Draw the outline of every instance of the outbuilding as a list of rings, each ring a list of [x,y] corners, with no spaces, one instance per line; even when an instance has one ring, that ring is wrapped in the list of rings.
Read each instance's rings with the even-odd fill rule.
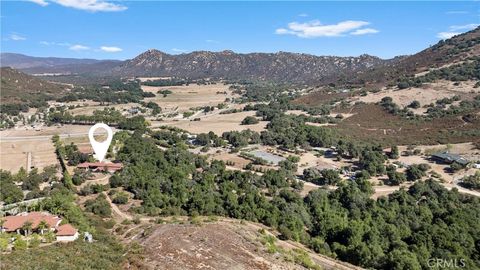
[[[439,162],[448,164],[457,163],[460,165],[465,166],[469,163],[469,160],[468,160],[464,158],[459,155],[453,154],[446,152],[438,152],[440,153],[436,153],[432,154],[431,158],[436,161]]]

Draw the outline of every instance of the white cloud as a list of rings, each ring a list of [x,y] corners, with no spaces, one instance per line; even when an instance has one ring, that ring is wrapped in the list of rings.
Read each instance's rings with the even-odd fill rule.
[[[29,0],[27,1],[32,2],[42,6],[47,6],[49,3],[44,0]]]
[[[87,46],[82,45],[78,44],[76,44],[74,45],[69,47],[70,50],[77,51],[81,51],[87,50],[91,49]]]
[[[464,30],[472,30],[477,27],[480,26],[480,24],[470,23],[472,24],[460,25],[454,25],[449,27],[450,32],[451,31]]]
[[[219,41],[211,39],[204,40],[208,43],[221,43]]]
[[[71,46],[71,44],[66,42],[53,42],[43,41],[38,42],[42,45],[49,46]]]
[[[306,22],[305,23],[293,22],[289,23],[287,28],[282,28],[276,29],[275,33],[280,35],[289,34],[304,38],[331,37],[343,36],[350,34],[360,35],[362,34],[378,32],[377,30],[371,28],[361,29],[363,27],[370,24],[369,22],[361,21],[357,21],[349,20],[340,22],[336,24],[326,25],[322,24],[317,20]]]
[[[366,28],[362,29],[358,29],[350,33],[353,35],[357,35],[374,34],[379,32],[379,31],[375,29],[371,28]]]
[[[121,52],[122,50],[121,48],[112,46],[101,46],[100,49],[105,52]]]
[[[102,0],[27,0],[33,2],[42,6],[46,6],[50,3],[47,2],[53,2],[66,7],[93,12],[109,12],[122,11],[127,9],[127,7],[122,5]]]
[[[308,17],[309,15],[305,13],[302,13],[297,16],[301,17]]]
[[[461,34],[462,32],[472,30],[480,26],[480,24],[472,23],[471,24],[461,25],[454,25],[449,27],[448,30],[449,31],[439,32],[437,35],[438,38],[443,39],[448,39],[453,37],[454,36]]]
[[[463,14],[467,14],[470,12],[466,11],[447,11],[446,14],[452,15]]]
[[[461,32],[441,32],[437,34],[437,37],[441,39],[448,39],[453,37],[454,36],[461,34]]]
[[[13,33],[11,34],[10,34],[8,39],[10,40],[17,41],[22,41],[27,39],[25,37],[18,34]]]
[[[186,50],[175,48],[174,48],[170,50],[174,51],[172,52],[182,53],[186,52]]]
[[[27,38],[18,34],[14,33],[13,33],[9,35],[7,40],[19,41],[26,40]]]

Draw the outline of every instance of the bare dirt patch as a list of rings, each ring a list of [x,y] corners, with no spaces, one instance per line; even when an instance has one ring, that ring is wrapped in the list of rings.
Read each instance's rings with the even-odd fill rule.
[[[149,98],[145,98],[145,102],[153,101],[159,105],[163,110],[170,111],[175,111],[182,112],[187,111],[191,108],[207,106],[215,106],[224,102],[226,98],[231,98],[236,97],[228,89],[228,85],[217,83],[218,84],[202,85],[191,84],[187,86],[170,86],[160,87],[146,86],[142,85],[142,89],[147,92],[151,92],[156,94],[156,97]],[[164,97],[163,94],[157,94],[157,92],[163,90],[170,90],[172,93]]]
[[[49,141],[2,141],[0,144],[0,169],[16,172],[22,167],[27,169],[28,160],[28,156],[31,155],[31,166],[40,170],[47,166],[58,164],[53,144]]]
[[[256,113],[252,111],[246,111],[242,112],[228,114],[219,114],[219,113],[202,116],[200,114],[200,121],[192,121],[185,119],[173,121],[152,121],[152,127],[165,125],[177,127],[188,131],[192,133],[207,133],[212,130],[215,134],[220,135],[224,132],[229,131],[239,131],[248,129],[259,132],[265,129],[268,122],[262,121],[257,124],[253,125],[241,125],[241,121],[247,116],[252,116]]]

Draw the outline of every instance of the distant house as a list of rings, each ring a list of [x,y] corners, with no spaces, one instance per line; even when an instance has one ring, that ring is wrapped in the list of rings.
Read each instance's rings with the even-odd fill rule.
[[[106,172],[113,173],[122,169],[123,168],[123,164],[119,163],[112,163],[92,162],[94,163],[89,162],[85,162],[78,165],[77,164],[77,168],[94,171],[97,172]]]
[[[78,239],[79,234],[77,229],[75,229],[72,225],[68,224],[65,224],[58,227],[56,233],[56,240],[62,242],[67,242],[74,241],[77,239]]]
[[[46,212],[32,212],[28,213],[26,212],[13,216],[7,216],[3,218],[3,223],[0,228],[1,232],[6,232],[13,233],[15,232],[19,234],[25,229],[25,225],[29,223],[29,230],[42,234],[46,232],[51,231],[55,233],[57,241],[68,242],[76,240],[78,237],[78,230],[71,225],[67,224],[60,225],[62,219],[59,217]]]
[[[463,166],[466,166],[470,161],[458,155],[449,153],[447,152],[438,152],[440,153],[436,153],[432,154],[431,158],[436,161],[439,162],[448,164],[457,163]]]

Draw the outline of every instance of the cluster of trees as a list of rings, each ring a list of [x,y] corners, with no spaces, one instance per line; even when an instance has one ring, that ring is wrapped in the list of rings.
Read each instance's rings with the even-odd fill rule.
[[[19,115],[20,112],[28,112],[28,111],[31,106],[30,106],[26,103],[6,103],[0,105],[0,112],[3,114],[15,116]]]
[[[462,115],[466,115],[469,113],[479,109],[480,107],[480,96],[476,96],[471,100],[463,100],[457,105],[451,105],[447,107],[446,105],[452,104],[455,101],[460,101],[460,96],[455,96],[451,98],[444,98],[436,101],[436,105],[432,103],[432,104],[425,106],[428,107],[426,115],[416,115],[411,111],[407,108],[419,108],[421,104],[417,101],[414,101],[406,107],[402,108],[395,103],[391,97],[384,97],[379,103],[386,111],[392,114],[413,119],[420,120],[427,120],[435,118],[440,118],[449,116]]]
[[[480,171],[477,171],[474,175],[466,176],[463,178],[460,184],[465,187],[471,189],[473,189],[480,190]]]
[[[116,110],[113,108],[105,108],[102,110],[95,110],[92,115],[73,115],[66,111],[62,110],[49,113],[46,122],[49,124],[59,123],[66,124],[75,124],[88,125],[97,123],[102,122],[113,126],[117,126],[121,129],[130,130],[144,130],[148,125],[148,123],[144,117],[140,115],[135,116],[128,118],[122,115],[120,111]]]
[[[60,151],[65,154],[65,157],[68,161],[68,165],[73,166],[75,166],[79,164],[84,162],[89,161],[90,157],[89,154],[80,152],[77,145],[76,145],[72,142],[71,144],[63,146],[60,146],[64,148]]]
[[[209,147],[213,146],[216,147],[220,147],[226,145],[225,141],[220,137],[215,134],[215,133],[210,131],[209,133],[199,133],[195,139],[194,143],[199,145]]]
[[[451,105],[447,108],[445,108],[445,102],[452,102],[456,100],[458,101],[458,98],[446,99],[440,100],[441,103],[439,105],[431,107],[427,109],[427,116],[425,117],[432,118],[438,118],[442,117],[459,115],[463,114],[467,114],[476,110],[480,109],[480,94],[472,100],[463,100],[457,105]]]
[[[7,204],[19,202],[23,201],[24,199],[28,200],[49,195],[49,187],[40,190],[40,183],[53,183],[58,182],[57,173],[57,167],[53,165],[44,168],[40,174],[37,168],[35,168],[28,172],[22,167],[17,173],[13,174],[10,171],[0,170],[0,200]],[[23,191],[28,191],[25,197]]]
[[[441,79],[446,80],[458,82],[461,81],[473,80],[477,81],[480,80],[480,57],[473,57],[463,62],[463,63],[429,71],[428,73],[422,76],[416,76],[398,78],[397,85],[399,89],[403,89],[411,87],[419,87],[423,84],[433,82]]]
[[[406,108],[401,108],[395,103],[394,103],[392,98],[387,96],[387,97],[382,98],[380,102],[379,103],[383,108],[384,109],[388,112],[395,115],[408,116],[413,116],[413,112],[412,112],[407,108],[411,106],[404,107]],[[413,106],[416,106],[416,104],[413,104]]]
[[[259,133],[248,129],[247,130],[239,131],[235,131],[225,132],[222,134],[222,138],[226,140],[231,145],[236,148],[247,146],[249,144],[256,144],[261,142],[261,137]]]
[[[131,103],[138,103],[146,97],[154,97],[155,94],[148,92],[144,92],[141,88],[139,81],[124,81],[116,80],[104,85],[94,85],[78,87],[74,88],[70,93],[57,99],[58,102],[70,102],[80,100],[92,100],[97,102],[118,104]]]
[[[340,174],[339,174],[338,170],[331,169],[327,169],[319,170],[313,167],[304,170],[303,175],[303,179],[306,181],[311,182],[318,185],[337,185],[341,180]]]
[[[29,108],[44,108],[48,106],[47,101],[51,100],[55,100],[55,97],[49,94],[43,93],[38,93],[36,94],[30,94],[26,97],[22,97],[18,102],[2,102],[0,105],[0,113],[7,115],[16,116],[23,112],[28,112]],[[23,95],[25,93],[19,93],[19,95]]]
[[[23,200],[24,196],[22,190],[14,183],[16,182],[24,180],[22,179],[18,179],[16,175],[12,175],[9,171],[1,170],[0,171],[0,201],[2,201],[6,203],[4,204],[9,204],[19,202]]]
[[[84,206],[85,204],[85,210],[93,213],[100,216],[105,217],[109,217],[111,214],[111,208],[109,202],[108,202],[105,194],[104,193],[100,193],[95,199],[90,199],[86,201],[85,200]]]
[[[199,157],[188,152],[185,147],[175,146],[164,151],[156,147],[156,140],[136,133],[126,140],[118,155],[126,166],[123,171],[113,176],[109,182],[112,187],[122,187],[142,201],[142,205],[134,210],[151,215],[219,215],[261,222],[278,230],[283,239],[291,239],[302,242],[318,252],[368,268],[385,269],[416,269],[427,268],[428,258],[464,258],[468,269],[480,268],[480,259],[476,245],[480,240],[480,225],[473,217],[480,215],[480,202],[477,198],[465,197],[454,191],[448,191],[434,181],[417,182],[407,190],[402,190],[376,200],[370,199],[372,189],[368,181],[369,174],[367,169],[377,173],[381,168],[365,166],[366,170],[358,174],[355,181],[340,182],[335,192],[321,189],[310,192],[304,199],[299,195],[297,182],[289,173],[295,169],[295,158],[284,163],[279,170],[268,170],[261,176],[246,172],[226,170],[224,162],[197,162]],[[318,176],[312,172],[312,179],[326,179],[336,183],[337,173],[325,170]],[[365,165],[380,158],[370,150],[363,151]]]
[[[154,86],[158,87],[165,86],[176,86],[189,85],[191,81],[183,79],[177,78],[173,78],[169,79],[165,79],[149,80],[142,82],[143,85],[150,86]]]
[[[155,116],[162,112],[162,110],[160,106],[156,103],[151,101],[147,102],[145,102],[141,101],[140,104],[146,108],[149,109],[151,109],[151,113],[154,117]]]

